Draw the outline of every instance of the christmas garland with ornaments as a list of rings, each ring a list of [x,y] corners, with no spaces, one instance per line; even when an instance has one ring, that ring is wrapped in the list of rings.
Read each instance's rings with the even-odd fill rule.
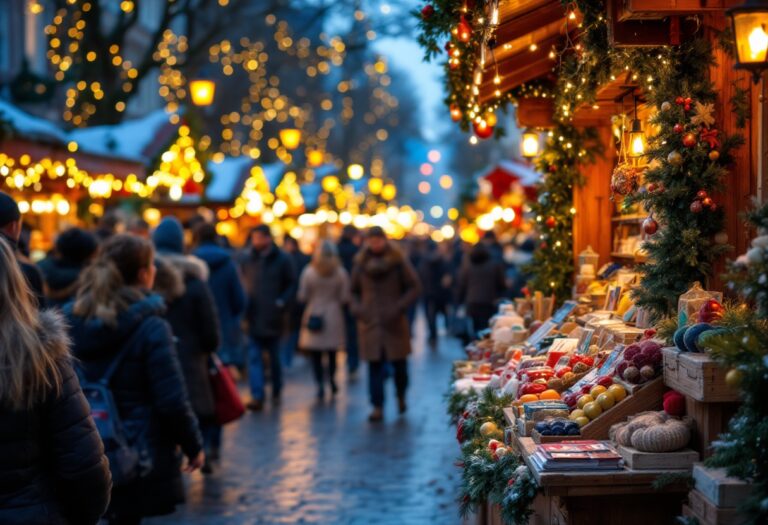
[[[500,505],[504,522],[511,524],[525,524],[532,511],[531,505],[538,492],[538,487],[528,468],[522,461],[520,453],[503,443],[505,422],[503,409],[512,403],[514,396],[500,395],[493,389],[485,389],[479,394],[473,390],[463,393],[449,393],[449,415],[456,424],[457,431],[456,436],[462,451],[462,456],[457,465],[462,470],[460,493],[458,498],[460,514],[464,519],[487,503]]]

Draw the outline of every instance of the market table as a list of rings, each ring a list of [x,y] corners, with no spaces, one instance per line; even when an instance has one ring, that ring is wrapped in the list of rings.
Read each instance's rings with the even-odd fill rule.
[[[690,488],[683,482],[671,483],[658,490],[652,486],[660,476],[679,473],[688,473],[688,470],[632,470],[627,468],[616,471],[588,472],[543,472],[530,460],[537,446],[531,438],[519,437],[515,432],[512,443],[518,449],[542,491],[542,495],[534,502],[534,512],[529,525],[616,525],[642,525],[671,523],[680,514],[681,504]],[[508,420],[514,417],[510,411],[506,415]]]

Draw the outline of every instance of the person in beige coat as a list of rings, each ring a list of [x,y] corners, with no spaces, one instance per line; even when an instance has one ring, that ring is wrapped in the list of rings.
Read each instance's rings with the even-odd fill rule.
[[[311,263],[305,268],[300,277],[298,300],[306,305],[302,320],[299,338],[299,348],[310,353],[316,382],[318,387],[318,399],[323,399],[325,395],[326,366],[323,361],[327,361],[327,374],[332,395],[336,394],[338,390],[335,380],[337,351],[345,346],[345,336],[346,332],[343,308],[349,301],[349,276],[341,265],[335,244],[326,240],[320,243],[313,256]]]
[[[388,241],[383,230],[373,226],[368,233],[365,246],[357,256],[351,278],[351,310],[358,320],[358,329],[361,357],[369,363],[369,386],[373,410],[369,417],[370,421],[380,421],[383,417],[385,368],[387,363],[392,364],[400,414],[406,411],[406,391],[408,382],[407,357],[411,351],[411,334],[406,314],[409,308],[418,298],[421,292],[421,285],[414,269],[406,257]]]

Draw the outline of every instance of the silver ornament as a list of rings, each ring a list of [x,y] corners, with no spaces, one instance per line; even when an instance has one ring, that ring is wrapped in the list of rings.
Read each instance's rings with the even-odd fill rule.
[[[683,164],[683,156],[677,151],[673,151],[668,155],[667,160],[670,165],[678,167]]]
[[[660,107],[662,111],[669,111],[672,107],[671,103],[667,101],[663,101]]]

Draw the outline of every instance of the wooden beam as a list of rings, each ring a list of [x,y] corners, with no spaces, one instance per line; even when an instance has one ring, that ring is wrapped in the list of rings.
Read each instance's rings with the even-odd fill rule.
[[[498,46],[516,39],[532,32],[537,29],[557,21],[561,19],[565,20],[565,11],[562,5],[558,1],[545,5],[501,24],[500,24],[495,33]]]
[[[537,61],[529,61],[516,70],[510,72],[507,78],[502,80],[502,84],[498,85],[491,84],[487,84],[481,87],[479,98],[480,102],[484,103],[495,98],[495,91],[498,90],[504,93],[524,83],[543,77],[550,73],[553,65],[551,61],[546,57]]]
[[[530,97],[524,97],[518,101],[516,112],[516,117],[518,128],[524,128],[528,127],[535,128],[550,128],[554,127],[553,114],[554,116],[554,101],[552,98]]]
[[[632,20],[646,20],[661,19],[670,16],[677,16],[691,14],[700,14],[704,12],[722,11],[727,8],[725,0],[625,0],[622,5],[618,13],[618,20],[621,22]]]
[[[515,18],[530,11],[543,7],[549,4],[559,3],[559,0],[506,0],[499,3],[499,18],[500,24]]]
[[[484,71],[484,84],[492,82],[494,74],[498,72],[499,76],[506,76],[519,69],[526,64],[543,59],[553,62],[549,57],[549,53],[552,47],[560,43],[562,37],[559,35],[554,35],[539,43],[534,51],[527,48],[496,63],[495,68],[493,63],[489,64]]]

